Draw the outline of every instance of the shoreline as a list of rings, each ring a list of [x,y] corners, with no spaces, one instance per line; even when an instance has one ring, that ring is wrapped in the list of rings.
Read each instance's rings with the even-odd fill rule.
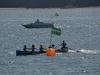
[[[65,7],[57,8],[59,7],[51,8],[0,8],[1,9],[68,9],[81,8],[100,8],[100,6],[90,6],[88,7]]]

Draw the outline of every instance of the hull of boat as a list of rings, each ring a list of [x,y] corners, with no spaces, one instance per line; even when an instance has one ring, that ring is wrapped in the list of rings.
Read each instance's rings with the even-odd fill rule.
[[[67,53],[68,52],[68,48],[64,49],[57,49],[56,52]]]
[[[29,55],[34,55],[46,53],[46,51],[41,51],[43,52],[38,51],[34,51],[32,54],[32,51],[26,51],[16,50],[16,56]],[[62,53],[67,53],[68,51],[68,49],[58,49],[54,51]]]
[[[46,53],[44,50],[43,52],[37,51],[34,52],[30,51],[26,51],[16,50],[16,56],[27,55],[34,55],[39,54]]]
[[[51,28],[53,25],[49,23],[45,23],[39,22],[40,23],[35,22],[37,23],[24,24],[21,24],[26,28]]]

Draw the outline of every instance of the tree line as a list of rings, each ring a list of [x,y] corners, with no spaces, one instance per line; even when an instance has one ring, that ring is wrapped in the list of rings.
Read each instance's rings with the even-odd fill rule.
[[[56,7],[60,8],[65,7],[83,7],[96,6],[100,6],[100,0],[0,0],[0,8],[55,8]]]

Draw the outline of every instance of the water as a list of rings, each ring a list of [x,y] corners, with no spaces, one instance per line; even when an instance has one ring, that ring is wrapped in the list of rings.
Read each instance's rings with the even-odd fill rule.
[[[100,73],[100,59],[99,61],[100,55],[100,8],[86,8],[66,9],[60,9],[54,8],[56,9],[0,9],[0,56],[0,75],[99,75]],[[54,35],[52,35],[52,43],[55,44],[55,48],[60,48],[59,44],[64,40],[67,42],[69,48],[73,49],[75,50],[69,50],[69,52],[67,53],[56,53],[56,55],[51,57],[47,56],[46,55],[46,54],[35,55],[31,56],[32,55],[26,56],[16,56],[16,50],[22,50],[24,44],[26,44],[29,48],[33,43],[38,49],[41,44],[46,48],[50,45],[50,35],[51,37],[50,30],[52,29],[48,28],[32,29],[27,29],[20,25],[24,23],[25,24],[33,22],[35,22],[37,18],[41,21],[44,22],[48,22],[50,19],[55,13],[58,13],[59,15],[58,17],[54,17],[50,22],[50,24],[53,20],[55,27],[61,28],[62,32],[60,36]],[[76,52],[77,50],[82,52]]]

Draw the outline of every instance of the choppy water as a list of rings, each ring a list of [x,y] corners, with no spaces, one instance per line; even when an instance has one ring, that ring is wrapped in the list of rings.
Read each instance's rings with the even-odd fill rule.
[[[100,73],[100,59],[99,61],[100,55],[100,8],[86,8],[66,9],[59,9],[55,8],[57,9],[0,9],[0,56],[0,75],[99,75]],[[21,50],[23,49],[23,45],[26,44],[29,48],[33,43],[38,49],[40,44],[44,45],[45,49],[46,48],[50,45],[50,28],[46,29],[47,28],[33,29],[27,29],[21,26],[21,24],[35,22],[37,18],[41,21],[44,22],[48,22],[49,20],[55,13],[58,13],[59,15],[58,17],[54,17],[50,22],[54,22],[55,27],[61,28],[62,32],[63,33],[59,36],[55,35],[52,35],[52,43],[55,44],[55,48],[60,48],[60,46],[58,44],[62,42],[64,39],[67,43],[69,48],[73,49],[75,50],[69,50],[69,53],[56,53],[56,55],[51,57],[49,57],[44,54],[37,55],[31,56],[16,56],[16,50]],[[80,52],[76,52],[77,50],[82,51]]]

